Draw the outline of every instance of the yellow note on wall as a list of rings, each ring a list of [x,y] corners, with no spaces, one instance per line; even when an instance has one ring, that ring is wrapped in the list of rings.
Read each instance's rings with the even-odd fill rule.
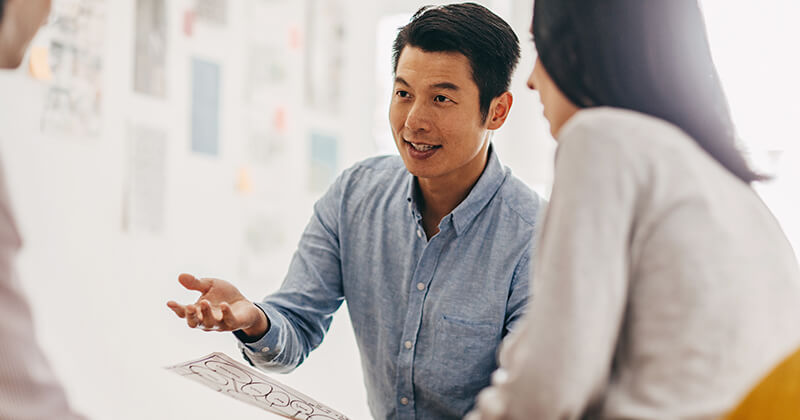
[[[49,81],[53,79],[53,75],[49,65],[49,49],[44,46],[35,46],[31,48],[30,59],[30,64],[29,68],[31,76],[38,80]]]

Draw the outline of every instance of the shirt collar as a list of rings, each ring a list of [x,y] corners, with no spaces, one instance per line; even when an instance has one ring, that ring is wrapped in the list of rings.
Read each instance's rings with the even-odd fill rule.
[[[488,152],[486,167],[466,198],[448,215],[444,217],[440,223],[440,228],[451,218],[457,236],[467,229],[478,215],[495,195],[507,177],[507,170],[503,166],[494,150],[494,146],[490,144]],[[406,191],[406,199],[409,210],[417,220],[421,219],[418,203],[419,192],[416,177],[409,173]]]

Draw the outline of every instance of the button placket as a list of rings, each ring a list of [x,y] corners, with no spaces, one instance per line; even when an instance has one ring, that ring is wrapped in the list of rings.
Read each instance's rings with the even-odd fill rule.
[[[427,237],[423,235],[419,216],[414,213],[417,218],[417,235],[421,238],[425,238],[426,242],[416,268],[413,273],[406,317],[401,337],[404,338],[401,344],[397,362],[396,391],[399,398],[400,407],[403,411],[414,410],[415,401],[408,395],[413,395],[414,390],[413,379],[413,371],[415,352],[415,341],[422,324],[422,310],[427,294],[426,290],[435,272],[444,242],[440,234],[431,241],[427,241]],[[449,232],[444,235],[449,236]]]

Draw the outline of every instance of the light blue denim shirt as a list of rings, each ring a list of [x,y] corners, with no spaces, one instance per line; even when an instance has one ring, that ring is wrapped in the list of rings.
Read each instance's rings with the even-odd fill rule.
[[[417,203],[418,185],[398,156],[371,158],[345,170],[315,206],[281,289],[258,304],[272,323],[266,335],[255,343],[241,344],[245,358],[257,367],[286,373],[298,366],[321,341],[341,303],[346,299],[360,353],[371,414],[378,419],[439,419],[460,418],[472,407],[477,393],[490,383],[490,375],[496,367],[496,349],[526,309],[529,285],[530,261],[536,215],[543,201],[504,167],[490,147],[488,165],[466,199],[439,223],[440,232],[428,240],[423,229]]]

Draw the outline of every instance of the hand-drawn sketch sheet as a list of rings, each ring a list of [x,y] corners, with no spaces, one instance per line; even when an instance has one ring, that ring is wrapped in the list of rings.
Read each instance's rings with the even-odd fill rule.
[[[346,416],[295,390],[272,379],[250,367],[236,361],[222,353],[216,352],[197,360],[186,362],[166,368],[168,370],[204,385],[216,391],[286,418],[300,420],[350,420]]]

